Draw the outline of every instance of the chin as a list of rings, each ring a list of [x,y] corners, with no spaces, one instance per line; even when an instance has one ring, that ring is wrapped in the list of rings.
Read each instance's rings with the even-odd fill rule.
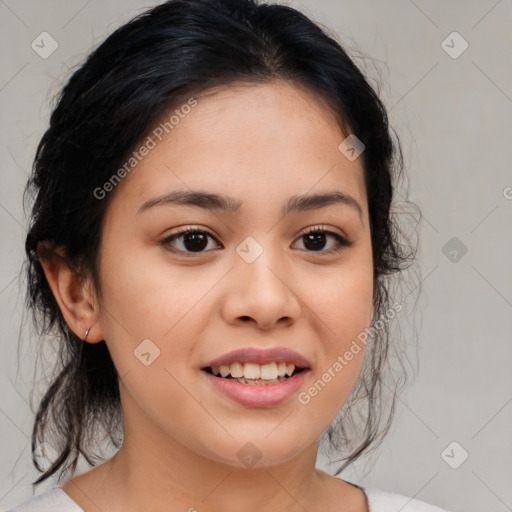
[[[243,469],[259,469],[267,467],[278,466],[289,462],[298,456],[305,449],[302,443],[293,444],[293,446],[285,446],[282,438],[278,436],[273,440],[262,438],[254,438],[252,442],[247,435],[241,440],[235,439],[231,440],[226,448],[226,452],[222,453],[217,450],[212,458],[225,465]],[[295,439],[288,436],[288,440]],[[301,438],[294,438],[298,440]]]

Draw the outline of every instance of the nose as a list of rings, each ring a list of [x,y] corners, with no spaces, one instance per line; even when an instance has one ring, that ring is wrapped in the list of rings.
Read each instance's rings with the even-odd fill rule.
[[[290,276],[284,269],[286,263],[278,264],[276,258],[272,258],[269,250],[265,250],[254,262],[248,263],[241,258],[235,259],[235,266],[229,274],[229,281],[225,283],[225,294],[222,302],[221,313],[225,320],[232,325],[251,322],[261,329],[265,330],[288,326],[296,322],[301,314],[301,304],[299,298],[294,290],[293,281]]]

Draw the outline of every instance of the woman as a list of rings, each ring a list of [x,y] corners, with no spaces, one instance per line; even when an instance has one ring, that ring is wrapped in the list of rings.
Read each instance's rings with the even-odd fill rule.
[[[436,507],[377,489],[366,489],[318,470],[314,461],[324,432],[345,462],[336,475],[380,440],[390,425],[382,425],[382,381],[388,353],[388,323],[403,307],[389,295],[387,277],[401,271],[412,257],[403,250],[390,210],[400,159],[399,145],[391,140],[385,109],[370,85],[339,44],[298,11],[281,5],[260,5],[252,0],[172,0],[142,14],[113,33],[73,75],[65,87],[39,146],[27,192],[35,194],[27,242],[29,302],[47,332],[54,327],[61,338],[60,369],[36,413],[32,451],[50,446],[56,451],[50,468],[42,470],[36,485],[57,472],[74,473],[80,452],[94,468],[16,507],[15,511],[258,510],[368,512],[405,510],[440,511]],[[119,450],[113,457],[96,466],[92,444],[105,434]]]

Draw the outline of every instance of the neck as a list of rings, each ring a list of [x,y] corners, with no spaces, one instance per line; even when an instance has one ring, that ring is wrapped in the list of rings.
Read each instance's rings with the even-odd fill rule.
[[[125,509],[161,511],[168,511],[171,503],[173,509],[193,512],[205,510],[229,512],[239,512],[243,510],[257,510],[263,512],[279,510],[295,511],[314,510],[319,504],[312,505],[311,497],[316,496],[315,503],[318,499],[318,491],[324,484],[324,474],[315,469],[317,444],[306,448],[295,458],[280,465],[266,467],[236,468],[200,456],[183,446],[167,442],[167,448],[151,439],[137,436],[125,431],[125,439],[120,450],[109,462],[108,486],[122,490],[126,504]]]

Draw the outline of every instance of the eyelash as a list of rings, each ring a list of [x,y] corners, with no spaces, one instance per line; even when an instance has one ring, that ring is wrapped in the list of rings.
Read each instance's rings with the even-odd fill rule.
[[[347,248],[352,246],[354,242],[345,238],[338,234],[328,230],[321,226],[315,226],[315,227],[301,234],[298,238],[299,239],[310,234],[319,233],[324,233],[333,237],[336,241],[337,247],[328,250],[312,251],[305,250],[308,252],[323,255],[329,255],[336,254]],[[170,246],[171,242],[178,237],[193,233],[202,233],[215,240],[215,237],[208,232],[198,227],[188,227],[167,237],[161,241],[161,245],[166,246],[169,251],[192,256],[202,254],[210,251],[200,251],[196,252],[190,251],[184,251]]]

